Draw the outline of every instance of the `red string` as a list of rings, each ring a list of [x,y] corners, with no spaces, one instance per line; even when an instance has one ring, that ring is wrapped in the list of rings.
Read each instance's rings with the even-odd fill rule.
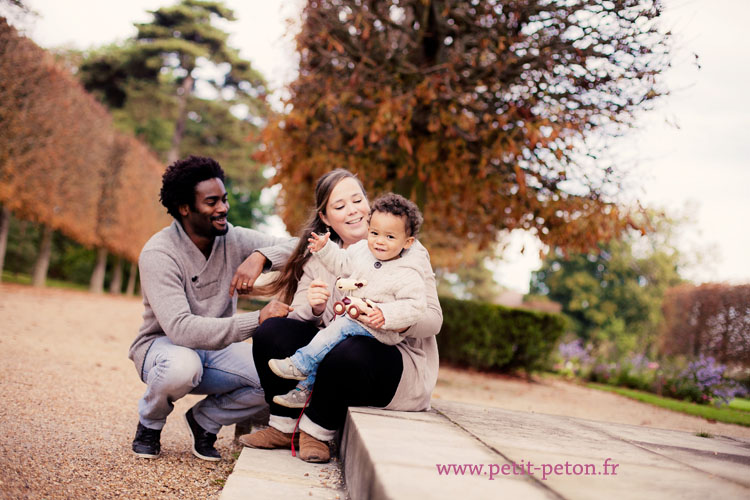
[[[294,428],[292,433],[291,442],[291,446],[292,456],[296,457],[294,442],[294,437],[298,428],[301,418],[307,406],[312,395],[312,389],[310,389],[310,393],[303,407],[297,420]]]

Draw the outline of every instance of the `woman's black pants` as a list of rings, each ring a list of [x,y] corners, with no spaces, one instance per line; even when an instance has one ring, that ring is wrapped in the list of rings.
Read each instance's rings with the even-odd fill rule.
[[[400,381],[403,369],[402,355],[396,346],[386,345],[371,337],[365,336],[353,336],[342,341],[329,352],[319,365],[311,397],[304,414],[318,425],[329,430],[342,429],[346,416],[348,406],[364,406],[385,407],[391,402]],[[269,359],[282,359],[292,355],[299,348],[308,344],[318,330],[314,324],[286,318],[269,318],[262,323],[253,337],[253,357],[271,414],[296,419],[300,416],[300,410],[283,407],[271,401],[275,395],[285,394],[296,386],[297,381],[279,378],[268,367]]]

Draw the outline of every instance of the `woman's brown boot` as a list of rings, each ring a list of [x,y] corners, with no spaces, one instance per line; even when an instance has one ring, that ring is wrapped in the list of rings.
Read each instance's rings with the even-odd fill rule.
[[[268,427],[264,429],[253,433],[241,435],[237,440],[245,446],[254,448],[267,449],[276,449],[280,448],[291,449],[292,434],[284,433],[272,427]],[[298,440],[298,436],[295,436],[295,441]],[[294,445],[299,446],[296,441]]]
[[[330,453],[328,444],[317,439],[303,431],[300,432],[299,447],[299,455],[302,460],[313,463],[325,463],[330,461]]]

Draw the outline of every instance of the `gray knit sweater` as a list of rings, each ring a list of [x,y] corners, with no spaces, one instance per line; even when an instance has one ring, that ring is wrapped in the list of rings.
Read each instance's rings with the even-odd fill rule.
[[[230,225],[226,235],[216,237],[208,260],[185,232],[180,223],[175,222],[152,236],[142,250],[139,260],[139,268],[144,307],[143,323],[129,351],[129,357],[133,361],[140,377],[147,350],[156,338],[166,335],[174,344],[195,349],[218,350],[247,339],[254,333],[259,323],[259,311],[236,314],[237,294],[229,295],[230,282],[238,266],[254,251],[261,251],[272,264],[267,269],[275,270],[283,266],[293,249],[295,239],[273,237],[258,231]]]
[[[396,345],[402,355],[403,370],[395,395],[385,409],[405,411],[420,411],[429,409],[431,395],[437,380],[439,365],[439,359],[436,338],[442,324],[442,313],[437,293],[435,276],[429,262],[429,255],[424,246],[417,242],[405,252],[423,254],[419,260],[425,263],[424,274],[427,307],[422,317],[403,334],[404,340]],[[294,310],[288,317],[299,320],[316,322],[320,326],[326,325],[334,318],[333,303],[341,297],[334,287],[331,297],[327,303],[325,311],[319,316],[314,315],[307,298],[307,292],[312,281],[316,279],[326,281],[332,288],[337,276],[328,271],[318,259],[310,259],[305,266],[292,303]]]
[[[320,260],[329,272],[337,276],[354,278],[359,281],[366,280],[368,284],[351,292],[351,296],[367,299],[375,303],[382,312],[386,323],[379,330],[362,324],[375,338],[384,343],[395,346],[405,338],[397,331],[411,326],[417,322],[425,312],[426,306],[424,273],[426,268],[431,267],[426,253],[405,251],[400,257],[386,261],[379,261],[370,250],[366,239],[351,245],[344,250],[328,239],[327,245],[312,255]]]

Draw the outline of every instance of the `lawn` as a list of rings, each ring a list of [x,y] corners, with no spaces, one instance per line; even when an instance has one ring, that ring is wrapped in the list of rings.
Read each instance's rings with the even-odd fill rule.
[[[27,274],[17,273],[12,273],[8,271],[2,271],[2,282],[9,283],[13,283],[27,285],[31,285],[31,276]],[[52,279],[47,278],[45,285],[49,287],[70,289],[75,290],[86,291],[90,288],[87,285]]]
[[[736,398],[729,403],[729,407],[732,408],[745,411],[750,412],[750,399]]]
[[[588,383],[587,387],[616,393],[636,400],[672,410],[681,412],[711,420],[750,427],[750,400],[736,399],[728,406],[717,407],[709,405],[703,405],[661,397],[650,393],[629,389],[600,384]]]

